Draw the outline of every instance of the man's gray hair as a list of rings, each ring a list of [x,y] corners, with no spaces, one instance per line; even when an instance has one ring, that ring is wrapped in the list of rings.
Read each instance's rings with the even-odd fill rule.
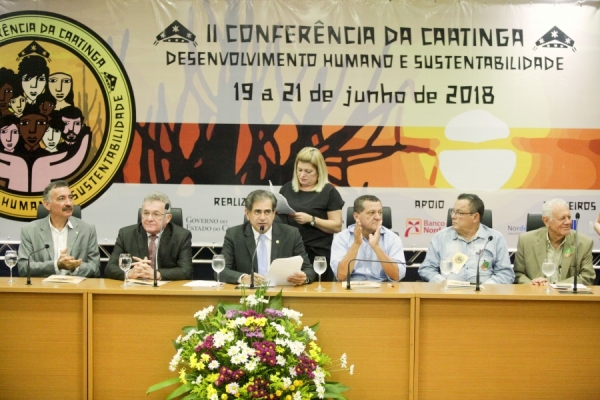
[[[43,201],[46,202],[50,202],[51,198],[50,199],[50,194],[51,190],[58,188],[65,187],[69,188],[69,184],[67,181],[63,180],[56,180],[47,185],[43,192]]]
[[[552,220],[553,214],[553,209],[555,205],[563,205],[569,208],[568,203],[564,200],[559,198],[555,198],[545,202],[542,206],[542,216],[546,217],[551,220]]]
[[[165,205],[169,204],[169,208],[166,213],[167,214],[171,214],[171,209],[170,205],[171,205],[169,197],[165,194],[161,192],[155,192],[148,194],[144,199],[142,205],[142,209],[144,203],[149,202],[158,201],[164,203]]]

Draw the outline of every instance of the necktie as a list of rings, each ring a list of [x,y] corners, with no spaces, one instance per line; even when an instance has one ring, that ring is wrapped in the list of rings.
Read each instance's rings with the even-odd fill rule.
[[[157,235],[150,235],[150,241],[148,249],[149,259],[151,263],[152,268],[155,268],[156,245],[156,241]]]
[[[266,242],[266,238],[264,234],[259,235],[258,259],[258,273],[263,276],[265,276],[267,272],[268,266],[268,258]]]

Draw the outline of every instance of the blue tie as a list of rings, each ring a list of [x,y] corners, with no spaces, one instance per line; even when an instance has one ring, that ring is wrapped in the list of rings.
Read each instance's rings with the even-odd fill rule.
[[[260,243],[259,241],[258,254],[258,273],[263,276],[265,276],[267,272],[268,268],[268,258],[266,242],[266,238],[264,234],[261,234],[259,237]]]

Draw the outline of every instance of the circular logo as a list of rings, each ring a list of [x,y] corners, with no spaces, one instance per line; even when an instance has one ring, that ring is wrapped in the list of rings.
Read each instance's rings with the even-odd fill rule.
[[[132,88],[124,68],[110,46],[89,28],[69,18],[49,12],[26,11],[0,15],[0,216],[18,220],[35,219],[44,188],[53,180],[63,179],[69,182],[75,203],[83,206],[92,202],[107,189],[125,161],[131,146],[135,121],[135,106]]]

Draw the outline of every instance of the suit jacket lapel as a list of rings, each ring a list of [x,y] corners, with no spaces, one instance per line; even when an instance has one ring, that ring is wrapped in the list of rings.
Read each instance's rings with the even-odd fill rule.
[[[79,233],[79,229],[78,225],[79,225],[77,221],[73,219],[73,220],[69,219],[73,227],[73,229],[69,229],[67,226],[68,231],[67,232],[68,236],[67,237],[67,242],[68,254],[69,254],[75,258],[77,258],[73,252],[75,244],[77,240]]]
[[[159,247],[159,260],[163,260],[168,259],[168,254],[165,252],[169,252],[170,247],[170,243],[172,240],[173,229],[172,228],[172,223],[169,223],[165,228],[160,238]],[[160,261],[159,264],[160,267]]]
[[[271,253],[271,259],[270,257],[271,262],[276,259],[279,258],[279,252],[280,248],[279,243],[280,242],[282,233],[280,227],[275,224],[275,222],[272,226],[272,232]]]
[[[246,223],[244,231],[245,241],[246,247],[250,261],[251,261],[252,267],[257,272],[257,262],[255,262],[256,257],[255,253],[256,247],[256,243],[254,237],[254,232],[252,227],[250,223]]]
[[[547,230],[541,230],[537,238],[537,242],[534,245],[535,262],[538,270],[540,271],[540,276],[544,276],[541,270],[542,264],[546,257],[547,253]]]
[[[561,265],[561,280],[566,279],[568,275],[573,262],[574,252],[574,247],[573,243],[574,237],[570,234],[566,237],[562,248]],[[566,254],[564,253],[569,249],[572,251]],[[569,256],[566,255],[569,254]]]
[[[42,246],[45,244],[49,244],[48,252],[45,254],[50,256],[49,260],[50,259],[54,259],[55,250],[54,248],[54,244],[51,231],[50,226],[49,216],[48,216],[41,220],[40,221],[40,226],[39,233]],[[37,250],[36,248],[32,250]]]
[[[140,254],[140,258],[148,257],[148,236],[146,232],[140,222],[138,229],[138,235],[136,235],[135,239],[136,245],[138,248],[138,254]]]

